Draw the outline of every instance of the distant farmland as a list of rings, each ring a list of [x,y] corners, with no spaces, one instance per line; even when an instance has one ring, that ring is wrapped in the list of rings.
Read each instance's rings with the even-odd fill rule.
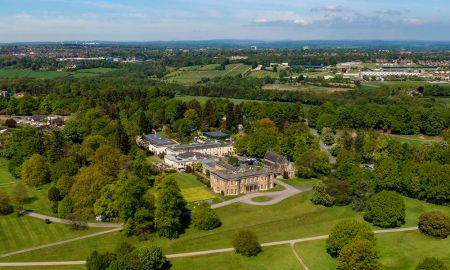
[[[237,76],[245,72],[251,68],[249,65],[237,64],[231,64],[226,66],[225,70],[219,70],[220,64],[212,64],[210,65],[198,66],[184,67],[172,72],[164,77],[165,79],[172,82],[186,83],[187,84],[192,83],[196,83],[200,81],[204,78],[213,79],[211,78],[230,76]]]
[[[0,78],[18,78],[22,77],[44,79],[51,79],[63,77],[68,77],[72,76],[76,78],[97,76],[108,73],[116,69],[110,68],[95,68],[89,69],[79,70],[71,72],[61,71],[35,71],[28,69],[0,69]]]

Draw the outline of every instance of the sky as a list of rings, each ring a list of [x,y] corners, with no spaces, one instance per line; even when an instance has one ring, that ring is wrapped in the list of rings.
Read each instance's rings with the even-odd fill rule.
[[[121,0],[0,0],[0,42],[57,41],[71,40],[138,41],[173,40],[247,39],[266,40],[341,40],[345,39],[358,40],[450,40],[450,0],[271,0]]]

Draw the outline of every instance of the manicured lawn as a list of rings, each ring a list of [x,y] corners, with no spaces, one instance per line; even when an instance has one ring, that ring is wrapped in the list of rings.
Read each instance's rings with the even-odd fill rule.
[[[178,173],[174,175],[183,196],[187,202],[193,202],[212,199],[218,197],[212,193],[191,174],[183,173]]]
[[[8,160],[4,158],[0,158],[0,185],[10,183],[16,181],[17,179],[11,175],[11,174],[8,170]]]
[[[26,186],[27,193],[28,197],[28,200],[24,207],[27,210],[32,210],[39,213],[50,215],[55,215],[51,210],[50,203],[47,196],[47,191],[51,184],[42,185],[37,187],[30,187]],[[0,190],[1,189],[9,193],[10,193],[14,187],[14,183],[13,185],[0,186]]]
[[[83,235],[94,233],[105,229],[92,228],[88,228],[78,231],[73,231],[66,225],[54,223],[48,224],[41,220],[26,216],[22,217],[19,217],[14,213],[7,216],[0,216],[0,254],[9,252],[25,248],[68,239]]]
[[[255,257],[244,257],[233,252],[187,258],[176,258],[170,260],[173,265],[171,270],[185,269],[206,270],[214,269],[215,270],[233,270],[237,269],[256,270],[274,269],[281,270],[302,269],[298,261],[297,261],[288,245],[282,245],[284,246],[279,246],[264,248],[262,253],[259,254]]]
[[[85,270],[87,266],[83,265],[68,265],[66,266],[28,266],[24,268],[23,266],[19,267],[0,267],[1,270],[25,270],[23,269],[30,270]]]
[[[274,192],[281,191],[285,190],[285,187],[284,186],[275,184],[275,185],[272,189],[261,191],[264,192]]]
[[[328,234],[333,225],[343,219],[352,218],[363,220],[362,213],[355,212],[349,207],[338,207],[328,208],[314,205],[309,201],[310,191],[289,198],[275,205],[265,206],[256,206],[237,203],[224,207],[215,210],[218,214],[222,222],[222,226],[212,231],[200,231],[190,227],[177,239],[172,240],[162,239],[153,235],[146,241],[138,241],[135,237],[127,238],[119,232],[71,243],[58,247],[54,247],[15,256],[4,259],[10,261],[22,261],[51,260],[57,260],[63,257],[68,260],[80,260],[85,258],[94,250],[106,251],[113,250],[118,243],[125,240],[138,246],[155,244],[161,246],[167,254],[172,253],[195,251],[231,247],[233,236],[240,230],[244,228],[254,231],[259,237],[260,242],[267,242],[301,238]],[[405,198],[407,214],[405,227],[415,226],[419,215],[423,212],[433,209],[441,209],[450,213],[450,207],[436,206],[421,201]],[[317,268],[321,269],[331,269],[329,268]]]
[[[381,234],[376,234],[377,243],[377,247],[380,253],[380,260],[383,266],[383,269],[390,270],[414,269],[417,264],[425,257],[430,256],[435,256],[445,261],[448,266],[450,266],[450,239],[441,240],[432,238],[424,235],[417,231],[411,232],[404,232]],[[306,242],[296,244],[296,249],[300,256],[308,267],[313,270],[321,270],[336,269],[335,261],[326,251],[325,240]]]
[[[252,201],[259,202],[266,202],[271,200],[271,197],[269,196],[260,196],[252,198]]]
[[[300,187],[312,187],[317,184],[320,183],[321,180],[317,179],[307,179],[296,178],[292,179],[288,179],[282,180],[286,183],[293,186]]]

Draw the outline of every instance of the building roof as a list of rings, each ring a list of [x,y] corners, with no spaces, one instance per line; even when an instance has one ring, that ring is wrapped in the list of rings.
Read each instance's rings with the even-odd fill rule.
[[[255,166],[245,166],[247,167],[237,169],[233,171],[227,170],[211,171],[210,173],[215,175],[220,178],[227,181],[234,181],[239,180],[242,178],[246,178],[256,176],[264,175],[268,175],[272,174],[272,172],[266,168],[263,168]]]
[[[206,142],[208,143],[203,143],[185,144],[175,145],[170,148],[174,151],[187,151],[199,149],[204,149],[213,148],[224,147],[229,146],[229,145],[216,142]]]
[[[267,151],[264,157],[265,160],[270,162],[279,164],[283,164],[287,162],[287,158],[284,156],[271,151]]]
[[[177,162],[195,161],[198,160],[198,161],[205,160],[211,160],[211,159],[209,155],[196,152],[187,152],[176,155],[166,155],[165,158]]]
[[[143,137],[151,143],[151,144],[159,146],[167,145],[171,145],[176,144],[176,142],[172,140],[165,137],[160,136],[156,134],[145,134]]]
[[[204,132],[203,135],[210,138],[218,139],[222,139],[229,138],[230,136],[230,135],[221,131],[213,131],[209,132]]]

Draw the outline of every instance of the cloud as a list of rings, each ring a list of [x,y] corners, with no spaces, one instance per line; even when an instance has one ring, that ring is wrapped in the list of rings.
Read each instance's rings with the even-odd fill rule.
[[[400,10],[397,10],[389,9],[387,10],[380,10],[375,13],[382,15],[395,16],[400,16],[404,14],[404,12]]]
[[[280,27],[299,26],[304,26],[308,25],[308,22],[307,21],[303,19],[287,20],[274,20],[262,19],[258,19],[254,21],[254,24],[262,26],[276,27]]]
[[[316,7],[311,9],[312,12],[330,12],[335,13],[344,12],[348,10],[342,6],[328,5],[329,6]]]

